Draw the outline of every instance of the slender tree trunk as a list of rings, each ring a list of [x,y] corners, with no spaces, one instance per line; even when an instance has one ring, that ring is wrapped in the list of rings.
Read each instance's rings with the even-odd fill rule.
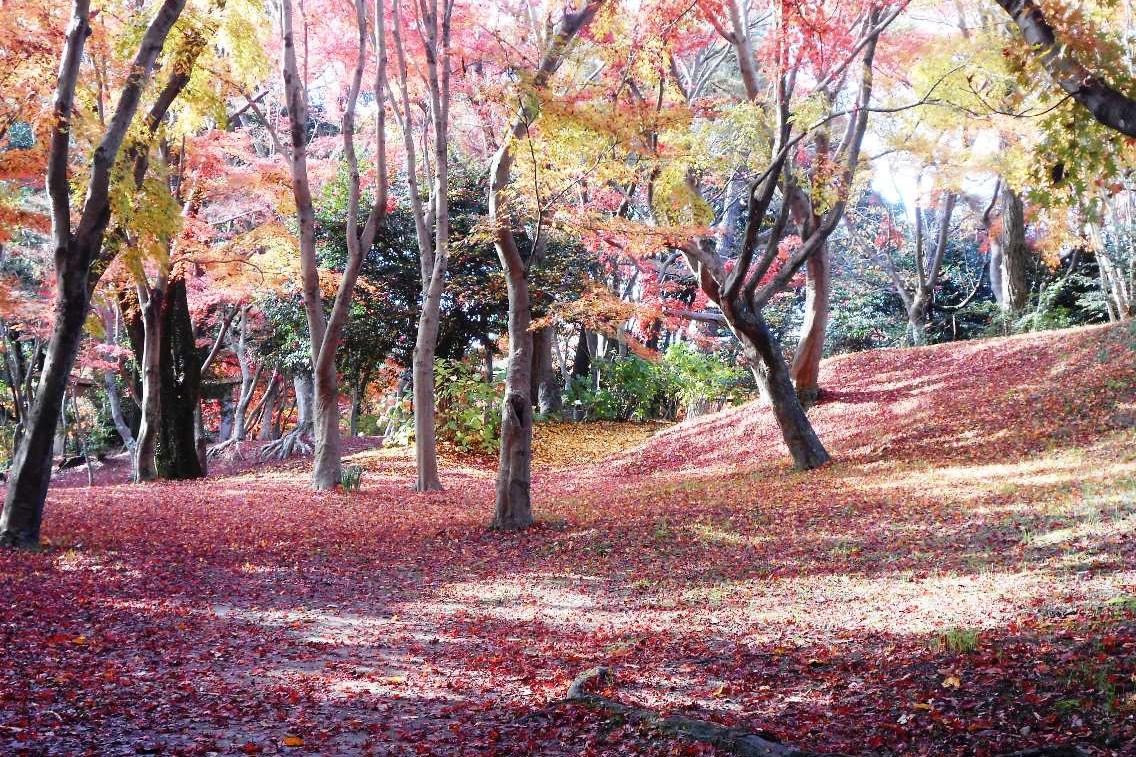
[[[802,404],[807,407],[815,403],[819,396],[819,373],[830,312],[831,266],[827,243],[806,261],[806,274],[804,316],[800,337],[792,366],[792,377]]]
[[[51,475],[53,446],[66,387],[78,350],[89,305],[86,266],[65,258],[56,262],[58,288],[53,330],[25,431],[14,457],[0,522],[0,545],[30,547],[38,545],[44,505]]]
[[[442,489],[438,471],[435,425],[435,402],[434,359],[440,320],[441,276],[437,276],[438,285],[427,290],[423,303],[413,357],[413,394],[417,479],[415,490],[420,491],[437,491]]]
[[[572,367],[572,377],[585,377],[589,375],[592,355],[589,349],[589,336],[587,330],[580,324],[579,331],[579,336],[576,345]]]
[[[293,377],[293,384],[297,414],[295,430],[301,433],[307,433],[311,430],[314,388],[311,372],[304,370],[295,370]]]
[[[362,402],[366,385],[366,376],[362,375],[352,384],[351,395],[351,400],[349,422],[349,433],[351,437],[359,437],[359,424],[362,406]]]
[[[1005,310],[1007,307],[1003,279],[1003,247],[1000,235],[990,235],[989,240],[989,252],[988,271],[990,284],[996,303],[1000,309]]]
[[[277,438],[276,429],[274,422],[282,397],[280,375],[275,375],[266,389],[266,395],[263,412],[260,420],[258,437],[259,441],[271,441]]]
[[[247,413],[263,366],[258,366],[254,372],[252,368],[247,341],[248,333],[248,318],[249,306],[242,308],[238,324],[236,343],[230,346],[237,359],[241,375],[241,381],[231,429],[228,439],[234,442],[243,441],[247,434]]]
[[[723,309],[751,364],[754,376],[770,404],[786,445],[798,470],[814,469],[828,462],[830,457],[812,427],[799,400],[780,346],[761,315],[737,312],[727,304]]]
[[[531,97],[521,110],[508,135],[494,156],[490,169],[489,217],[494,229],[495,245],[507,282],[509,309],[509,362],[502,408],[501,446],[496,488],[495,514],[491,526],[502,531],[525,528],[533,523],[531,500],[532,413],[531,380],[532,360],[531,305],[528,287],[528,264],[521,254],[513,232],[513,221],[507,208],[506,194],[511,180],[512,147],[528,130],[539,114],[539,98]],[[542,59],[531,80],[531,87],[541,91],[559,66],[570,44],[580,29],[588,25],[604,0],[589,0],[579,11],[565,13],[556,32],[549,41]],[[539,249],[540,239],[534,241],[534,250]]]
[[[562,403],[561,393],[556,374],[553,357],[553,353],[556,337],[554,325],[549,325],[532,332],[533,341],[532,368],[530,396],[535,399],[538,411],[541,415],[560,412]]]
[[[340,415],[338,404],[338,386],[335,363],[327,360],[313,374],[313,395],[314,399],[313,420],[315,445],[313,467],[313,484],[316,489],[332,489],[341,482],[341,440],[339,430]]]
[[[136,443],[131,430],[124,417],[118,388],[114,373],[107,370],[104,374],[104,387],[107,396],[111,417],[116,430],[123,442],[124,447],[132,452]]]
[[[533,334],[529,329],[531,321],[528,282],[523,270],[510,270],[506,272],[509,302],[509,357],[502,411],[501,445],[496,483],[496,506],[491,528],[503,530],[526,529],[533,521],[531,502],[531,446],[533,422],[531,387],[532,375]]]
[[[152,481],[158,478],[156,458],[162,409],[161,404],[162,388],[160,362],[160,346],[162,321],[161,312],[165,295],[165,287],[140,284],[137,289],[143,332],[142,357],[140,367],[142,382],[142,418],[134,454],[133,480],[140,482]]]
[[[907,328],[909,344],[912,346],[923,346],[927,343],[926,336],[926,305],[922,303],[916,303],[913,307],[912,311],[908,313],[908,324]]]
[[[1022,314],[1029,305],[1029,248],[1026,242],[1024,208],[1020,195],[1007,187],[1004,189],[1002,271],[1003,300],[1004,306],[1014,317]]]

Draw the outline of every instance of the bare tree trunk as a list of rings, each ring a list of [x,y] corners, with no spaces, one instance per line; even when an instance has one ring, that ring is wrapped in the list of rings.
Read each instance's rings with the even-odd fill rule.
[[[1007,306],[1003,278],[1003,245],[1000,235],[990,235],[989,240],[989,252],[988,271],[990,284],[996,303],[1001,310],[1006,310]]]
[[[123,442],[125,448],[130,451],[134,449],[136,442],[129,426],[126,422],[123,413],[117,384],[114,373],[107,370],[104,374],[104,388],[107,396],[111,417],[116,430]]]
[[[1020,196],[1007,186],[1004,190],[1003,199],[1003,237],[1002,260],[1003,266],[1002,279],[1004,307],[1013,315],[1017,316],[1024,312],[1029,302],[1029,279],[1028,275],[1029,251],[1025,236],[1024,206]]]
[[[441,299],[448,258],[449,222],[448,181],[449,150],[448,143],[450,92],[450,13],[446,10],[439,17],[437,1],[421,5],[427,12],[419,14],[419,35],[427,62],[426,81],[429,98],[430,124],[433,128],[434,181],[428,211],[423,205],[418,187],[418,168],[412,131],[413,115],[408,94],[408,66],[402,39],[402,21],[399,1],[392,3],[392,34],[398,58],[398,73],[401,84],[401,119],[407,162],[407,178],[419,249],[422,290],[422,302],[415,347],[412,358],[416,470],[415,491],[434,491],[442,489],[438,472],[435,424],[435,405],[434,362],[439,328]],[[428,175],[430,166],[430,151],[423,145],[423,154]]]
[[[355,113],[367,57],[368,31],[367,11],[362,0],[355,0],[357,43],[357,52],[342,120],[343,152],[348,169],[349,186],[347,216],[347,262],[329,314],[325,319],[315,250],[314,211],[306,161],[308,108],[306,82],[300,78],[294,47],[291,0],[281,2],[281,27],[284,47],[283,72],[290,119],[290,154],[292,186],[300,229],[300,262],[303,297],[311,344],[315,443],[312,484],[315,489],[329,489],[340,485],[341,471],[336,355],[349,314],[349,308],[365,252],[369,250],[386,213],[385,106],[386,59],[384,10],[382,0],[376,0],[374,34],[377,62],[374,95],[380,106],[376,111],[376,196],[365,222],[360,229],[360,174],[355,146]],[[290,453],[291,445],[284,445],[284,451]]]
[[[533,341],[532,368],[530,396],[536,400],[538,412],[542,415],[561,412],[562,403],[561,394],[553,359],[553,352],[556,339],[555,326],[550,324],[532,332]]]
[[[133,479],[138,482],[152,481],[158,478],[156,457],[162,409],[161,402],[160,344],[162,321],[161,314],[166,287],[140,283],[137,288],[144,337],[140,370],[142,381],[142,417],[135,449]],[[164,279],[164,274],[159,274],[159,280]]]
[[[807,261],[805,290],[804,319],[801,329],[801,334],[792,365],[792,377],[802,404],[807,407],[815,403],[819,396],[819,373],[830,312],[831,266],[827,244],[825,244]]]
[[[330,489],[335,487],[341,482],[341,441],[339,429],[338,384],[334,361],[319,365],[319,370],[313,373],[313,427],[315,443],[313,466],[313,486],[317,489]]]
[[[270,441],[276,438],[274,419],[277,413],[282,398],[281,379],[280,375],[274,375],[266,389],[266,395],[264,403],[264,409],[260,420],[258,437],[259,441]]]
[[[503,530],[526,529],[533,521],[531,501],[532,398],[531,394],[533,335],[529,328],[531,322],[528,283],[523,268],[509,268],[506,273],[509,301],[509,358],[502,410],[501,443],[498,472],[496,482],[496,506],[491,528]]]
[[[592,356],[589,346],[589,334],[582,324],[579,327],[579,334],[574,355],[571,377],[585,377],[589,375]]]
[[[513,220],[507,209],[506,195],[511,179],[514,145],[528,130],[539,114],[539,98],[533,97],[525,104],[493,159],[490,172],[489,217],[494,230],[495,246],[506,278],[509,303],[509,362],[502,408],[501,447],[496,485],[495,513],[491,528],[509,530],[527,528],[533,521],[531,502],[532,411],[531,381],[532,361],[531,305],[528,286],[528,262],[522,257],[513,232]],[[531,83],[533,90],[543,90],[558,67],[579,30],[589,24],[604,0],[590,0],[578,11],[565,13],[554,35],[549,41],[539,66],[534,73]],[[539,250],[542,242],[538,237],[533,244],[533,251]]]
[[[76,358],[89,304],[86,269],[81,265],[78,271],[71,267],[72,260],[66,259],[57,263],[56,274],[59,285],[53,331],[24,434],[14,456],[3,512],[0,516],[0,545],[30,547],[38,545],[44,504],[50,480],[55,433],[60,419],[61,407],[70,373]]]
[[[250,306],[246,306],[241,309],[237,327],[237,336],[235,342],[231,344],[231,349],[237,358],[241,376],[241,382],[233,418],[233,423],[228,440],[235,442],[243,441],[247,433],[247,414],[262,368],[261,364],[253,371],[248,348],[248,315]]]
[[[440,319],[440,303],[442,291],[442,275],[432,277],[432,284],[427,290],[424,298],[413,357],[413,395],[415,438],[415,451],[417,472],[416,491],[437,491],[442,489],[438,471],[435,423],[435,403],[434,358]],[[435,262],[435,270],[443,263]]]
[[[297,420],[294,430],[302,434],[310,432],[313,414],[312,410],[314,399],[313,377],[309,371],[300,369],[295,371],[293,377],[293,384],[297,414]]]
[[[182,275],[178,275],[168,282],[161,315],[160,361],[162,405],[156,461],[159,478],[171,480],[184,480],[204,477],[205,469],[201,464],[197,441],[196,417],[200,402],[201,362],[197,351],[196,336],[190,316],[185,280]]]
[[[798,470],[811,470],[828,462],[830,457],[812,427],[799,400],[780,346],[762,317],[758,314],[737,312],[728,304],[724,304],[723,311],[727,315],[731,329],[737,336],[749,361],[755,378],[769,402],[781,432],[783,439]]]

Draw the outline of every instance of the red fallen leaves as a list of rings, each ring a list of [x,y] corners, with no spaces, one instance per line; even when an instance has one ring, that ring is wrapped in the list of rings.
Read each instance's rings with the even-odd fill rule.
[[[581,669],[609,662],[617,677],[608,693],[647,706],[761,730],[806,748],[854,752],[872,749],[919,754],[991,754],[1052,743],[1080,742],[1096,754],[1123,754],[1136,736],[1136,606],[1110,600],[1136,595],[1132,525],[1136,464],[1124,419],[1136,398],[1136,374],[1128,331],[1111,327],[843,357],[826,364],[827,401],[814,410],[816,425],[838,462],[814,473],[790,473],[768,411],[749,406],[663,431],[636,450],[569,468],[538,465],[533,484],[541,524],[526,534],[486,533],[492,498],[492,469],[449,464],[442,494],[410,494],[412,463],[404,453],[362,453],[363,490],[358,496],[309,492],[305,460],[273,468],[236,467],[209,481],[137,486],[112,482],[125,471],[106,470],[99,486],[53,490],[45,529],[54,546],[42,554],[0,553],[0,752],[19,754],[154,751],[187,754],[301,751],[350,754],[525,755],[713,754],[708,746],[670,740],[558,700]],[[978,632],[974,652],[952,652],[941,639],[954,628]]]

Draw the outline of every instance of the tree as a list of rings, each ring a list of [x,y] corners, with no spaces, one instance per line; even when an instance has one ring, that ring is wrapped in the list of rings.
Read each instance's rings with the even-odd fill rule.
[[[386,81],[386,49],[384,15],[381,0],[376,4],[374,40],[377,62],[374,90],[377,104],[376,149],[376,185],[374,202],[364,224],[360,228],[361,181],[355,142],[355,113],[367,57],[367,14],[361,0],[355,1],[355,21],[358,33],[357,56],[351,77],[342,123],[343,149],[348,171],[349,191],[347,226],[348,263],[341,277],[329,315],[325,317],[315,247],[315,217],[307,165],[308,125],[308,102],[307,81],[301,77],[295,49],[291,0],[283,0],[281,7],[281,30],[283,42],[283,75],[290,122],[289,156],[293,191],[299,226],[299,248],[303,298],[311,344],[314,405],[312,415],[315,431],[313,486],[320,490],[339,485],[341,460],[336,355],[342,337],[364,252],[370,248],[387,211],[387,181],[384,96]]]
[[[1103,125],[1130,137],[1136,137],[1136,99],[1122,93],[1085,65],[1081,61],[1071,49],[1068,42],[1060,40],[1057,32],[1042,9],[1032,0],[996,0],[998,4],[1014,21],[1033,54],[1061,88]]]
[[[449,254],[449,199],[450,53],[453,0],[443,0],[440,12],[438,0],[430,0],[417,4],[417,25],[425,59],[429,125],[425,132],[433,134],[432,150],[425,157],[433,156],[434,176],[427,209],[423,204],[418,181],[418,170],[414,138],[414,116],[411,110],[407,57],[402,31],[403,24],[399,0],[392,0],[393,34],[397,52],[401,102],[394,105],[403,130],[410,206],[414,218],[420,257],[422,298],[413,359],[413,405],[415,429],[416,491],[434,491],[443,488],[438,474],[435,414],[434,361],[439,331],[441,302]]]
[[[74,364],[93,289],[105,264],[102,240],[110,219],[112,170],[168,34],[184,8],[185,0],[165,0],[145,31],[112,116],[93,155],[85,198],[77,224],[72,226],[69,172],[73,107],[85,42],[91,32],[89,0],[75,0],[61,60],[55,97],[47,171],[47,187],[50,194],[57,297],[53,329],[28,428],[17,451],[0,521],[0,545],[32,547],[38,544],[44,503],[50,478],[52,446],[69,375]]]
[[[513,230],[520,221],[508,212],[507,196],[516,146],[539,115],[540,99],[552,76],[560,66],[569,47],[580,31],[587,26],[603,4],[604,0],[589,0],[578,10],[566,11],[548,42],[539,65],[529,74],[531,91],[493,158],[490,171],[489,216],[496,247],[506,279],[509,299],[509,361],[502,405],[501,446],[496,485],[495,512],[491,527],[503,530],[527,528],[533,521],[530,497],[533,411],[531,391],[533,354],[533,335],[531,329],[531,305],[528,277],[530,267],[542,243],[538,235],[527,258],[522,255]]]

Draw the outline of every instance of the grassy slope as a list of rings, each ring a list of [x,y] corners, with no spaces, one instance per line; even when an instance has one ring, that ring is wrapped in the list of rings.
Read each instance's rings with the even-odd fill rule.
[[[301,463],[193,483],[61,489],[52,494],[46,532],[57,546],[43,555],[0,555],[0,642],[11,663],[0,669],[0,748],[72,750],[82,745],[158,746],[187,751],[277,750],[288,733],[322,750],[400,754],[682,754],[691,749],[568,707],[548,706],[580,669],[601,662],[616,666],[616,695],[649,706],[687,709],[813,748],[986,755],[1057,741],[1117,755],[1136,750],[1136,568],[1136,336],[1116,326],[845,356],[824,365],[829,399],[811,414],[836,463],[814,473],[791,473],[768,412],[752,405],[676,426],[597,464],[588,450],[607,443],[638,444],[635,433],[609,429],[589,440],[578,427],[546,429],[533,485],[542,526],[524,535],[485,534],[492,495],[492,471],[458,460],[446,464],[447,493],[410,495],[410,460],[403,452],[361,452],[356,459],[368,468],[361,495],[310,494]]]

